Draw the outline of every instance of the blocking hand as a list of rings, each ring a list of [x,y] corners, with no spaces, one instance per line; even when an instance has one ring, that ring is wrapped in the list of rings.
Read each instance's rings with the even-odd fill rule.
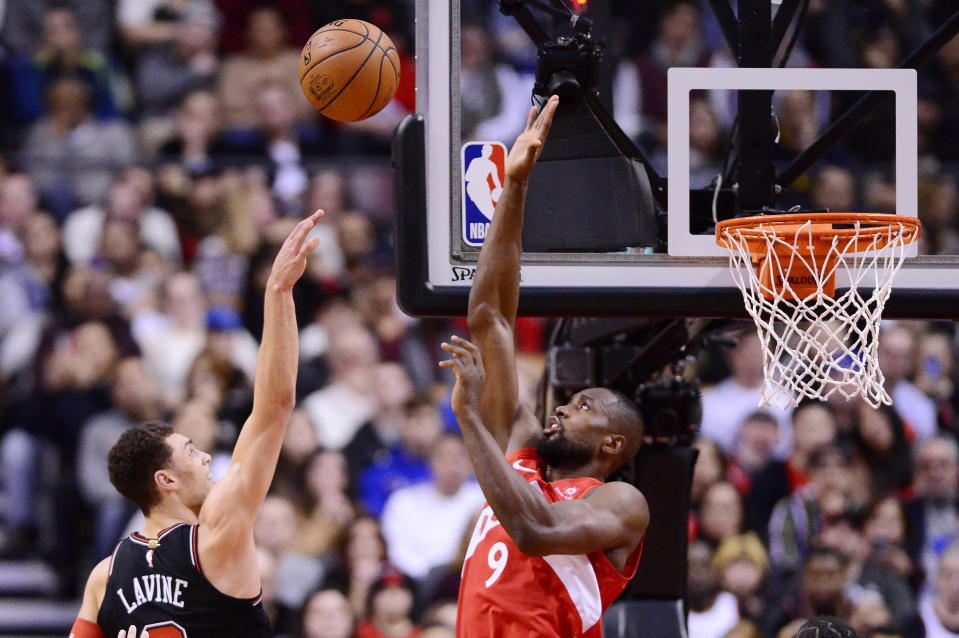
[[[268,289],[275,289],[279,291],[289,291],[304,273],[307,257],[319,244],[319,239],[315,238],[307,240],[307,236],[324,214],[323,210],[318,210],[309,217],[299,222],[284,242],[274,261],[268,282]]]
[[[468,409],[479,411],[480,399],[485,379],[485,371],[479,348],[471,342],[454,335],[450,338],[453,343],[443,342],[440,347],[451,354],[453,358],[439,362],[440,367],[452,368],[456,376],[456,381],[452,395],[452,406],[455,414],[459,415]]]
[[[525,129],[516,140],[506,160],[506,175],[510,180],[525,181],[529,176],[535,163],[540,155],[551,126],[554,115],[559,104],[559,97],[554,95],[550,97],[546,104],[537,115],[537,106],[531,107]]]

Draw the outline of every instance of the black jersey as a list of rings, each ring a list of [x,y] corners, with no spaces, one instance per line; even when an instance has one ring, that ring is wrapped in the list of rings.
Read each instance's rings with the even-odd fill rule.
[[[155,540],[134,533],[119,542],[111,557],[109,577],[96,622],[109,637],[132,625],[150,630],[150,638],[221,638],[225,637],[258,638],[272,635],[260,598],[240,599],[221,593],[204,577],[197,550],[197,526],[178,524],[161,532]]]

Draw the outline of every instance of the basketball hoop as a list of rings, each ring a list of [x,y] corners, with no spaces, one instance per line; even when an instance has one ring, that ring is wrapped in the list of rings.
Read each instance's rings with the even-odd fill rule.
[[[860,396],[873,407],[893,402],[883,386],[884,378],[878,364],[878,333],[882,312],[891,290],[894,276],[904,261],[906,246],[920,237],[920,224],[917,218],[898,215],[859,213],[800,213],[745,217],[719,222],[716,227],[716,242],[730,251],[730,269],[744,300],[747,311],[755,321],[763,348],[765,384],[759,405],[794,406],[805,396],[825,400],[836,391],[848,399]]]

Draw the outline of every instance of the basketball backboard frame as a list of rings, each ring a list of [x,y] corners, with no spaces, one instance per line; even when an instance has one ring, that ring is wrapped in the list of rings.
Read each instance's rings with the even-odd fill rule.
[[[454,187],[460,154],[458,113],[459,89],[453,85],[458,74],[459,0],[444,3],[417,0],[417,112],[398,129],[394,151],[396,172],[398,281],[399,303],[410,315],[463,315],[478,253],[459,246],[461,193]],[[679,249],[687,254],[658,253],[642,254],[638,252],[573,254],[565,253],[524,254],[520,314],[541,315],[691,317],[702,316],[746,318],[742,300],[728,270],[728,260],[710,236],[694,237],[697,243],[709,242],[709,250]],[[959,256],[920,256],[908,262],[900,272],[886,312],[887,317],[952,317],[959,312]],[[897,150],[915,156],[915,128],[897,142]],[[915,104],[914,78],[911,86],[892,86],[907,107]],[[844,88],[852,88],[856,75],[870,73],[860,69],[846,71],[830,69],[834,74],[849,74]],[[897,197],[915,201],[914,187],[897,185]],[[738,71],[743,69],[696,69],[692,73]]]

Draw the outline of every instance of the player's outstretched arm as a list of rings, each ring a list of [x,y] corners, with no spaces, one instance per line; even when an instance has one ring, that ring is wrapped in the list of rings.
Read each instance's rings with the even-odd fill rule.
[[[501,450],[522,447],[538,432],[538,425],[530,412],[519,404],[513,330],[517,311],[520,280],[521,238],[528,179],[547,137],[559,100],[554,95],[538,114],[535,106],[531,108],[526,127],[514,143],[506,162],[506,177],[494,217],[479,256],[476,273],[469,296],[468,321],[471,335],[484,355],[488,381],[483,390],[483,420],[491,430]],[[517,433],[509,440],[514,428]]]
[[[549,503],[539,490],[530,490],[526,480],[507,463],[490,432],[483,425],[479,409],[485,377],[481,354],[476,345],[454,336],[451,343],[443,343],[442,348],[452,354],[452,358],[439,364],[454,370],[457,378],[453,393],[453,408],[462,429],[465,443],[479,483],[495,515],[521,551],[528,555],[581,554],[604,550],[636,547],[644,535],[649,519],[648,507],[644,497],[634,486],[618,481],[595,487],[584,499]]]
[[[292,289],[304,272],[308,255],[318,244],[318,239],[307,236],[324,213],[318,211],[297,225],[283,244],[274,262],[265,290],[263,334],[256,365],[253,408],[239,435],[227,475],[213,487],[200,512],[201,531],[198,537],[198,547],[201,561],[207,553],[216,567],[207,564],[207,577],[225,593],[239,597],[256,595],[259,578],[247,578],[246,572],[256,575],[255,553],[252,541],[252,530],[254,519],[272,481],[287,423],[294,407],[298,357],[298,337]],[[242,561],[237,555],[244,549]],[[223,573],[210,573],[212,568]]]

